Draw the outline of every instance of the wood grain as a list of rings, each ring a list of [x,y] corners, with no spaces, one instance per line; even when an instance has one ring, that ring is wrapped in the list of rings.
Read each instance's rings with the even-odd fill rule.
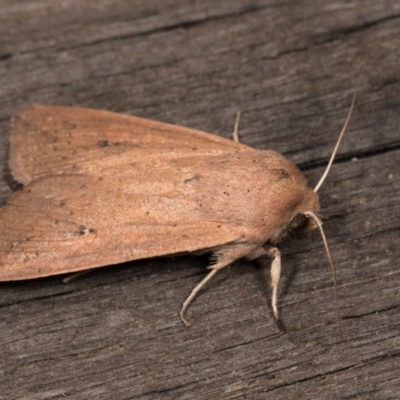
[[[36,0],[3,0],[0,23],[0,161],[5,169],[0,185],[0,196],[3,202],[11,192],[7,171],[9,120],[17,111],[34,103],[68,105],[104,109],[179,124],[230,138],[237,109],[243,111],[240,132],[242,142],[255,148],[278,150],[304,170],[312,186],[320,177],[348,109],[357,76],[366,56],[368,61],[354,116],[337,161],[320,193],[326,231],[338,273],[345,339],[341,341],[335,321],[330,272],[318,233],[305,234],[283,245],[283,280],[280,292],[281,316],[287,333],[280,334],[269,307],[268,259],[263,266],[240,261],[215,279],[194,303],[188,314],[194,326],[187,330],[177,317],[182,301],[204,274],[207,260],[197,257],[161,258],[104,268],[65,285],[58,277],[0,285],[0,399],[268,399],[396,399],[400,390],[399,287],[400,182],[399,177],[400,44],[399,5],[395,0],[352,2],[244,0],[191,2],[150,0],[100,0],[96,2]]]

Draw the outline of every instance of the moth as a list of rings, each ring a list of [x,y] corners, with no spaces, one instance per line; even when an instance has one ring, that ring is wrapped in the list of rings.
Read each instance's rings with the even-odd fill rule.
[[[178,254],[211,252],[213,262],[207,275],[193,290],[182,306],[180,316],[185,325],[191,325],[185,318],[186,310],[198,292],[219,271],[241,258],[254,259],[264,255],[272,255],[271,277],[273,314],[278,318],[277,292],[281,271],[281,257],[278,245],[290,232],[316,227],[320,230],[332,270],[336,292],[336,277],[319,216],[318,190],[330,168],[354,106],[355,92],[347,119],[326,171],[315,189],[308,187],[306,179],[295,165],[276,152],[257,150],[240,143],[196,130],[140,118],[103,111],[71,107],[37,105],[22,111],[12,118],[9,166],[14,179],[23,185],[22,189],[13,193],[0,211],[0,281],[24,280],[85,270],[140,259]]]

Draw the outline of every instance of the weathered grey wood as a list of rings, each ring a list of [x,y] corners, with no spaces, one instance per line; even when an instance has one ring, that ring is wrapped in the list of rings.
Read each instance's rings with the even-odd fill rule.
[[[330,273],[319,235],[313,232],[282,245],[284,273],[280,296],[281,316],[287,332],[281,335],[271,315],[268,269],[243,261],[219,274],[188,311],[194,326],[186,330],[177,316],[182,301],[204,274],[207,260],[194,257],[146,260],[124,265],[104,268],[65,286],[58,277],[0,285],[0,399],[257,399],[397,399],[400,391],[399,284],[400,183],[399,176],[400,144],[399,134],[400,96],[400,32],[398,0],[352,2],[244,0],[191,2],[151,0],[100,0],[95,2],[36,0],[2,0],[0,16],[0,153],[2,165],[6,166],[8,123],[11,114],[33,103],[75,105],[112,110],[184,125],[230,137],[236,110],[242,110],[241,140],[254,147],[276,149],[304,167],[311,182],[318,181],[344,119],[364,56],[369,55],[355,114],[337,162],[321,192],[326,231],[338,272],[345,338],[341,341],[335,320]],[[3,203],[10,192],[4,178],[0,185]]]

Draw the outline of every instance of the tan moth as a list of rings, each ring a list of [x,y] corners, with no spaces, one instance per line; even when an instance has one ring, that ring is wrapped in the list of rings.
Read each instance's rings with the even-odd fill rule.
[[[349,121],[355,103],[356,91],[347,118],[325,172],[314,190],[308,187],[305,177],[295,165],[276,152],[257,150],[236,142],[196,130],[110,112],[70,107],[48,106],[32,106],[13,117],[10,141],[10,168],[14,178],[23,185],[23,189],[14,193],[0,210],[0,281],[23,280],[79,271],[145,258],[186,253],[211,252],[214,260],[209,273],[193,290],[183,305],[180,314],[183,322],[189,326],[185,316],[186,310],[198,292],[217,272],[241,258],[254,259],[266,254],[273,256],[271,270],[273,315],[278,319],[277,292],[281,271],[281,257],[278,245],[288,232],[315,227],[320,231],[333,273],[336,304],[338,313],[336,276],[319,216],[318,190],[327,175]]]

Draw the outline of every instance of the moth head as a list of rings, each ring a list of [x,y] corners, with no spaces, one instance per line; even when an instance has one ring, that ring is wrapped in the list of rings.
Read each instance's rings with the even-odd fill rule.
[[[317,227],[317,225],[313,218],[310,216],[309,212],[316,216],[318,215],[320,206],[319,205],[319,199],[317,194],[313,191],[309,189],[309,191],[300,205],[295,211],[291,218],[289,223],[286,228],[288,234],[291,235],[301,231],[313,229]]]
[[[315,228],[316,226],[312,219],[311,219],[306,215],[303,213],[299,213],[292,219],[287,227],[287,230],[289,234],[295,233],[303,230]]]

